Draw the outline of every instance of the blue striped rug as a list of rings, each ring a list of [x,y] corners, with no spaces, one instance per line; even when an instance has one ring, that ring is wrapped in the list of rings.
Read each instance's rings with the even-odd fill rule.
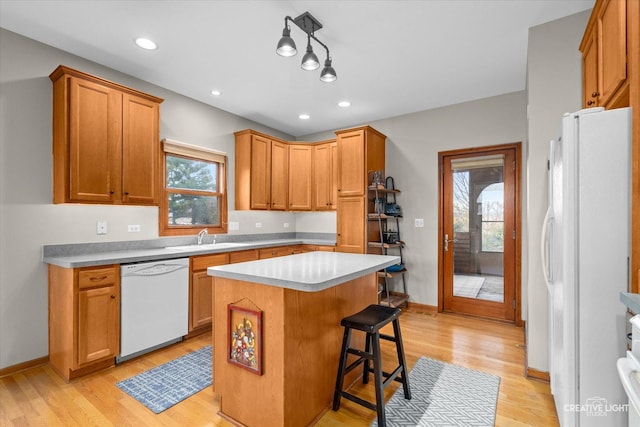
[[[420,357],[408,375],[412,396],[412,400],[405,400],[402,386],[400,386],[385,406],[387,427],[408,427],[461,426],[468,427],[472,426],[485,427],[494,426],[495,420],[500,377],[495,375],[485,373],[423,357]],[[378,426],[377,418],[370,426]]]
[[[145,405],[156,414],[165,410],[212,384],[212,346],[207,346],[130,378],[116,383],[116,386]]]

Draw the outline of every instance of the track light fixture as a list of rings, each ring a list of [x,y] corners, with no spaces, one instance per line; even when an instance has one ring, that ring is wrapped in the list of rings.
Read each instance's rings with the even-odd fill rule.
[[[322,28],[322,24],[308,12],[305,12],[294,19],[289,16],[285,16],[285,23],[282,36],[278,43],[276,53],[281,56],[288,57],[293,56],[298,52],[294,41],[290,36],[290,28],[288,23],[292,22],[295,24],[307,34],[307,45],[306,52],[302,59],[301,68],[304,70],[316,70],[321,66],[317,56],[313,51],[310,40],[313,39],[326,50],[326,58],[324,63],[324,67],[321,72],[320,80],[324,82],[332,82],[337,79],[337,75],[332,65],[332,59],[328,47],[314,36],[316,31]]]

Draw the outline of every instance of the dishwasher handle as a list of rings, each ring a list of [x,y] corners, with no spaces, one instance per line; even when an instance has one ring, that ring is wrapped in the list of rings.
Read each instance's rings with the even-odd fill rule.
[[[159,263],[143,267],[139,266],[133,265],[128,270],[125,266],[122,270],[122,277],[131,276],[158,276],[168,274],[179,270],[188,268],[188,265],[181,264],[163,263]]]

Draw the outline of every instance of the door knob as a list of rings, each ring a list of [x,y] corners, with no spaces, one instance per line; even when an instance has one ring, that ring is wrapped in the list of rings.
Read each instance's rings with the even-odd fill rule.
[[[444,250],[447,251],[448,251],[449,246],[449,242],[457,243],[459,241],[456,239],[449,239],[449,238],[448,234],[445,234],[444,241]]]

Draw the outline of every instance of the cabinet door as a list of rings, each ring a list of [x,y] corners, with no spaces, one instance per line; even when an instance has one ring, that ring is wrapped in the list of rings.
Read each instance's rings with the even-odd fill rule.
[[[211,325],[213,314],[213,278],[207,274],[206,268],[218,265],[224,265],[229,263],[229,253],[223,253],[219,254],[215,254],[191,257],[191,269],[192,273],[191,277],[189,297],[189,333],[198,328]]]
[[[207,274],[206,270],[204,271],[196,272],[192,274],[191,305],[191,312],[189,324],[189,332],[199,327],[210,325],[212,321],[212,316],[213,278]]]
[[[289,162],[288,189],[289,210],[311,210],[312,155],[313,146],[309,145],[289,145],[288,150]]]
[[[70,77],[69,121],[69,200],[75,202],[79,201],[109,203],[120,198],[120,149],[122,126],[122,114],[121,93],[98,84]]]
[[[365,240],[365,232],[366,212],[365,197],[361,196],[355,197],[339,197],[337,209],[337,240],[336,251],[340,252],[361,253],[366,253]]]
[[[271,142],[269,139],[253,134],[251,144],[251,209],[270,209],[271,205],[270,193],[271,183]]]
[[[359,131],[348,132],[338,135],[337,141],[338,157],[338,191],[340,197],[351,196],[364,195],[366,185],[365,174],[365,150],[364,131],[358,130]]]
[[[598,83],[597,43],[595,35],[592,35],[588,41],[583,52],[582,58],[583,74],[583,104],[584,108],[597,107],[599,94]]]
[[[157,103],[133,95],[123,94],[123,126],[122,149],[122,202],[140,205],[153,205],[158,203],[158,192],[159,138],[158,131],[159,107]]]
[[[270,190],[271,198],[271,210],[287,210],[288,176],[288,149],[287,144],[275,141],[272,141],[271,146],[271,186]]]
[[[119,301],[116,283],[114,285],[78,291],[77,366],[109,357],[115,357],[119,352]]]
[[[626,79],[627,58],[626,39],[626,1],[614,0],[608,0],[603,3],[597,22],[599,68],[598,73],[599,77],[600,97],[600,105],[605,105],[618,88],[623,84]]]
[[[312,201],[313,209],[317,211],[328,210],[335,210],[336,206],[337,192],[337,143],[329,143],[315,146],[313,158],[313,174]]]

